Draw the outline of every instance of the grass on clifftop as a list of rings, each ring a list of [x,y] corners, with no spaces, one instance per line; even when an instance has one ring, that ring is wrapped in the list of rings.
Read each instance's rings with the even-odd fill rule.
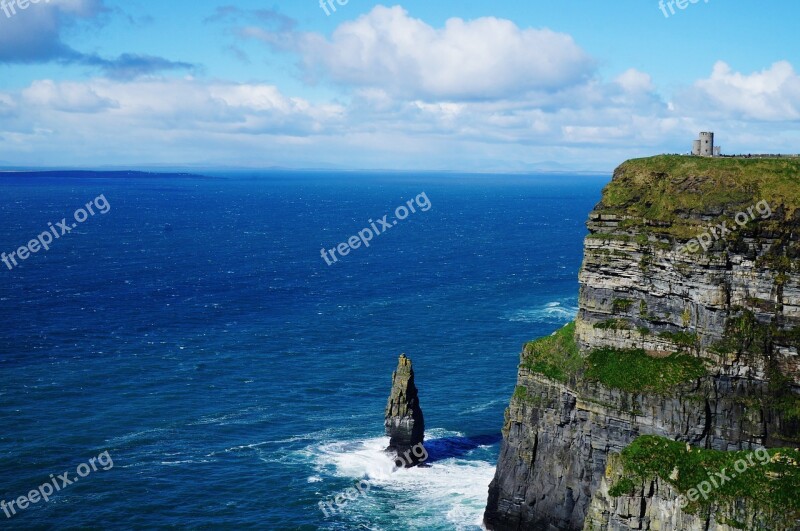
[[[632,492],[635,484],[656,476],[673,486],[688,501],[687,512],[694,513],[700,509],[732,503],[737,499],[746,500],[751,510],[769,513],[785,518],[787,523],[792,524],[800,515],[800,449],[781,449],[729,452],[688,447],[686,443],[655,436],[643,436],[638,438],[621,453],[625,476],[610,489],[611,496],[618,496]],[[691,492],[705,482],[712,489],[704,496]],[[708,479],[713,477],[716,486]]]
[[[574,339],[576,323],[572,322],[559,330],[552,335],[544,337],[526,344],[523,350],[522,366],[533,372],[542,374],[554,380],[564,383],[568,380],[569,376],[577,372],[583,366],[583,359],[579,356],[579,351]]]
[[[523,350],[522,367],[556,381],[564,383],[583,370],[585,378],[598,381],[608,387],[634,393],[665,393],[675,386],[704,376],[707,372],[703,360],[684,354],[675,354],[662,358],[649,357],[644,350],[607,348],[594,350],[587,358],[582,358],[575,340],[575,323],[573,322],[551,335],[526,344]]]
[[[725,212],[724,219],[765,199],[774,210],[783,204],[790,216],[800,205],[800,158],[764,159],[715,158],[664,155],[654,157],[630,160],[624,163],[616,170],[614,178],[604,191],[599,210],[674,224],[668,231],[680,234],[684,221],[679,212]]]

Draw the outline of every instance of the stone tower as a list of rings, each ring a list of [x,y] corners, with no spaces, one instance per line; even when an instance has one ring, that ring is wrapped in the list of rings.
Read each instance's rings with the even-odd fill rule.
[[[698,139],[694,140],[691,153],[695,156],[712,157],[717,157],[721,156],[721,151],[720,147],[714,145],[714,132],[701,132]]]
[[[700,140],[700,155],[707,157],[714,157],[714,132],[701,132],[699,140]]]

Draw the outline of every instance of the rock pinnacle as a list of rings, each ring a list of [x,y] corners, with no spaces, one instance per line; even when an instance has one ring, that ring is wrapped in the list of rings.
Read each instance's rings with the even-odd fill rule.
[[[398,361],[398,365],[392,376],[392,386],[385,413],[385,424],[386,433],[390,438],[390,444],[386,451],[400,454],[409,455],[409,450],[423,442],[424,438],[424,423],[423,414],[419,404],[418,392],[414,382],[414,373],[411,360],[401,353]]]

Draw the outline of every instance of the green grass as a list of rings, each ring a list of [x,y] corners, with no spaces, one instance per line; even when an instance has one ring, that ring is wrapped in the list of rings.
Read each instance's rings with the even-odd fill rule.
[[[719,220],[731,220],[733,215],[763,200],[767,201],[774,211],[783,204],[788,220],[800,206],[800,159],[752,159],[710,158],[665,155],[654,157],[630,160],[622,164],[615,172],[614,179],[605,189],[599,210],[669,224],[664,227],[649,227],[655,231],[681,238],[692,238],[698,234],[698,229],[708,224],[679,217],[678,212],[707,212],[721,209],[723,213]],[[749,225],[754,226],[760,222],[758,216]]]
[[[749,310],[741,310],[739,314],[726,320],[724,339],[715,343],[711,348],[721,353],[746,353],[759,356],[767,354],[770,336],[781,334],[769,325],[760,323],[756,318],[753,312]],[[791,334],[791,332],[785,332],[782,334]]]
[[[699,340],[698,335],[695,333],[682,332],[660,332],[659,337],[672,341],[681,347],[692,348],[696,346]]]
[[[634,301],[627,299],[614,299],[612,305],[612,313],[616,314],[628,311],[632,305]]]
[[[575,323],[573,322],[562,328],[550,336],[544,337],[526,344],[523,350],[522,366],[533,372],[538,373],[563,383],[567,382],[570,376],[576,373],[583,366],[583,360],[580,356],[574,337],[575,333]]]
[[[624,478],[615,484],[613,496],[623,495],[631,491],[635,480],[646,480],[656,476],[671,485],[690,502],[686,509],[690,512],[709,508],[712,504],[717,507],[726,502],[732,505],[735,500],[745,500],[751,511],[773,514],[783,518],[789,526],[800,517],[800,449],[773,449],[769,450],[728,452],[688,447],[686,443],[655,436],[643,436],[638,438],[622,452]],[[701,483],[708,481],[712,476],[717,483],[706,499],[701,496],[690,496],[692,489],[697,489]],[[745,470],[740,463],[743,459],[747,465]],[[725,482],[718,474],[725,473]]]
[[[634,393],[650,393],[665,394],[679,384],[691,381],[706,375],[706,368],[702,360],[685,354],[673,354],[664,358],[649,357],[643,349],[624,349],[602,348],[592,351],[587,360],[585,378],[601,382],[608,387]]]
[[[788,393],[777,398],[772,402],[772,406],[783,414],[786,420],[800,420],[800,396]]]
[[[531,406],[540,407],[546,403],[546,401],[544,397],[529,393],[527,387],[520,385],[516,386],[512,397],[512,401],[523,402]]]
[[[632,479],[627,477],[623,477],[612,486],[609,490],[609,496],[616,497],[629,494],[633,492],[635,488],[636,484]]]
[[[637,393],[646,393],[650,392],[663,394],[680,384],[706,375],[706,367],[701,359],[683,354],[673,354],[665,358],[652,358],[640,349],[617,349],[607,348],[594,350],[587,358],[582,358],[574,338],[575,326],[574,321],[553,334],[528,343],[524,346],[521,366],[535,373],[540,374],[558,382],[567,383],[570,378],[582,372],[587,379],[598,381],[609,387]]]
[[[513,394],[513,399],[518,400],[523,400],[527,399],[527,388],[524,386],[516,386],[515,390]]]

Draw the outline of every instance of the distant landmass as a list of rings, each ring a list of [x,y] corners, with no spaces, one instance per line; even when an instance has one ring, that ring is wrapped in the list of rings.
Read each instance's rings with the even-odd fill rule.
[[[191,173],[173,173],[134,171],[103,171],[69,170],[64,171],[58,170],[32,171],[6,170],[0,170],[0,178],[78,178],[82,179],[91,178],[180,178],[207,179],[213,179],[213,177]]]

